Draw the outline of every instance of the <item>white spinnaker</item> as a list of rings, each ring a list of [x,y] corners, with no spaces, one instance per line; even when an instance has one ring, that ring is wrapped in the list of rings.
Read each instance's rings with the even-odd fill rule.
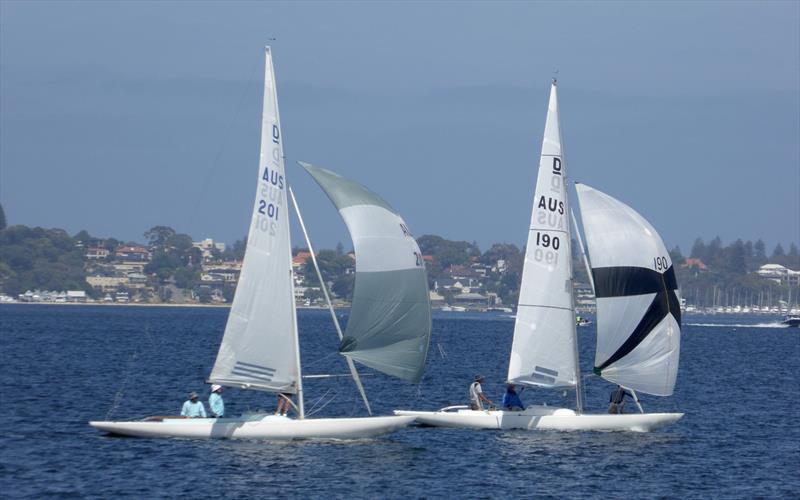
[[[210,377],[211,382],[232,386],[272,391],[295,393],[300,382],[291,264],[291,250],[289,228],[289,210],[286,191],[288,187],[285,174],[276,86],[271,51],[267,47],[262,120],[261,148],[256,195],[240,277],[217,358]]]
[[[576,386],[577,380],[575,322],[572,294],[571,243],[565,172],[562,153],[556,85],[552,84],[528,238],[507,380],[516,383],[549,387]]]
[[[656,395],[667,396],[672,394],[677,374],[680,346],[680,314],[674,272],[668,251],[655,229],[639,214],[630,207],[608,195],[583,184],[576,187],[597,296],[597,346],[595,360],[595,371],[608,380],[638,391]]]

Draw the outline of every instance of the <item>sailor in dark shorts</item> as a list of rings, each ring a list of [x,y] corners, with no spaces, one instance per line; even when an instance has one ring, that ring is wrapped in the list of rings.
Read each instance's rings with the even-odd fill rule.
[[[609,402],[610,402],[608,413],[611,414],[620,414],[624,413],[625,395],[633,397],[631,393],[623,388],[624,387],[618,385],[617,389],[611,393]]]
[[[287,416],[292,405],[291,403],[292,393],[279,393],[277,397],[278,399],[277,403],[277,407],[275,415]]]

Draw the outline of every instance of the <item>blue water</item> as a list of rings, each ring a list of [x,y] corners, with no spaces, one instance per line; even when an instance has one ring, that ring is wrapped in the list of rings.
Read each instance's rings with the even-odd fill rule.
[[[177,412],[188,391],[208,392],[203,382],[214,360],[227,315],[227,309],[6,305],[0,307],[0,406],[5,417],[0,434],[0,476],[3,496],[37,498],[45,496],[117,497],[267,497],[486,497],[513,496],[748,497],[798,497],[800,493],[800,426],[797,422],[800,373],[800,329],[773,328],[768,317],[686,316],[678,382],[673,398],[643,397],[646,411],[683,411],[687,415],[675,425],[650,433],[573,433],[410,428],[371,441],[274,443],[251,441],[116,438],[104,435],[87,426],[89,419],[123,419]],[[395,408],[432,409],[465,401],[467,386],[476,372],[485,373],[487,394],[496,401],[501,394],[514,320],[503,314],[440,313],[434,316],[434,333],[425,377],[417,387],[380,375],[363,378],[376,414],[388,414]],[[326,311],[300,311],[301,355],[306,373],[346,373],[346,364],[335,352],[335,335]],[[317,416],[344,416],[364,414],[351,381],[307,381],[307,408],[322,397],[334,399]],[[274,396],[231,389],[224,394],[229,413],[274,408]],[[588,409],[604,412],[611,385],[591,376],[586,383]],[[573,395],[527,389],[522,398],[529,403],[572,405]],[[591,371],[594,327],[579,328],[584,372]]]

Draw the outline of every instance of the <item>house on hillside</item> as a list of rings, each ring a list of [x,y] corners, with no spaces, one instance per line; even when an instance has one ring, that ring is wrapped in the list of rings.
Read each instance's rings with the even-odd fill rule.
[[[107,249],[100,247],[89,247],[86,252],[85,257],[90,260],[95,260],[104,259],[108,257],[110,253]]]
[[[463,293],[454,296],[451,305],[464,307],[468,309],[473,309],[482,310],[489,307],[489,297],[476,293]]]
[[[87,276],[86,281],[90,286],[103,292],[107,292],[116,291],[121,286],[125,286],[129,285],[128,277],[104,276]]]
[[[800,286],[800,271],[795,271],[778,264],[765,264],[758,269],[756,273],[763,278],[772,280],[783,285],[787,285]]]
[[[224,252],[226,247],[225,243],[215,242],[212,238],[207,238],[199,242],[192,242],[192,246],[200,249],[204,261],[212,260],[213,256],[213,251],[216,250],[220,252]]]
[[[292,259],[292,268],[296,270],[300,269],[301,270],[303,269],[307,260],[311,257],[311,253],[307,251],[299,251]]]
[[[151,255],[149,251],[145,248],[140,246],[124,246],[124,245],[116,248],[115,252],[117,260],[123,261],[142,262],[146,262],[150,261]]]

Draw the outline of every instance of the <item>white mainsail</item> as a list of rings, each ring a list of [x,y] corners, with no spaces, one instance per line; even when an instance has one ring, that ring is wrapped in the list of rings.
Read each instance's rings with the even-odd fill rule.
[[[426,273],[420,249],[401,216],[381,198],[363,186],[328,170],[300,162],[330,198],[342,216],[352,237],[356,256],[355,290],[346,331],[340,347],[342,354],[365,365],[396,377],[416,383],[422,378],[431,332],[431,312]]]
[[[572,292],[571,246],[566,174],[562,151],[556,84],[552,83],[526,251],[508,375],[509,382],[548,387],[576,386],[578,373],[576,353],[575,321]]]
[[[675,275],[669,253],[657,232],[642,216],[628,206],[606,194],[583,184],[576,185],[597,300],[597,346],[594,371],[603,378],[634,390],[655,395],[667,396],[672,394],[677,374],[680,346],[680,308]]]
[[[289,229],[289,214],[286,191],[288,187],[285,175],[275,76],[270,48],[266,48],[266,59],[260,157],[256,195],[241,273],[222,342],[209,380],[214,383],[238,387],[280,392],[296,393],[301,383],[291,265],[291,249]]]

